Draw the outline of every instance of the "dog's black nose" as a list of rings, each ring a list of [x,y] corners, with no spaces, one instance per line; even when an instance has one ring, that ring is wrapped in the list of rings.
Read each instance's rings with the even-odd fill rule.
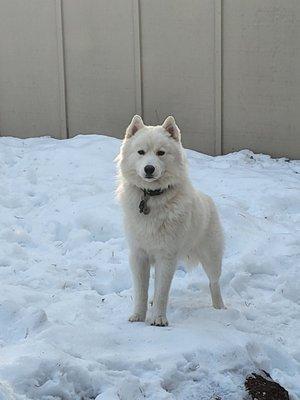
[[[152,165],[146,165],[144,168],[144,170],[147,176],[148,174],[149,176],[153,174],[155,170],[155,167]]]

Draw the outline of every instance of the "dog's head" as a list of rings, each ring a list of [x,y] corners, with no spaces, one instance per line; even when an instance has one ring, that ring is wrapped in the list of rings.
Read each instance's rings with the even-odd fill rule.
[[[171,116],[167,117],[163,124],[158,126],[146,126],[140,116],[136,115],[132,120],[126,131],[119,157],[119,165],[122,176],[129,182],[139,187],[152,189],[157,188],[164,188],[178,183],[186,175],[186,161],[185,154],[182,147],[180,130],[176,124],[175,119]]]

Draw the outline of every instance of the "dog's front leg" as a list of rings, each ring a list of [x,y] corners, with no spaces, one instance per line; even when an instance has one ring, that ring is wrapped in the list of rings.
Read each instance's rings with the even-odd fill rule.
[[[166,317],[166,312],[169,294],[171,284],[172,280],[176,267],[176,259],[161,258],[163,259],[157,260],[157,264],[155,268],[155,286],[153,302],[153,306],[148,321],[151,325],[162,326],[168,326],[168,321]]]
[[[149,259],[147,255],[144,251],[140,250],[133,250],[130,255],[130,262],[132,274],[133,281],[134,295],[134,310],[133,314],[129,317],[129,321],[132,322],[145,321],[147,309],[148,293],[149,282],[150,266]]]

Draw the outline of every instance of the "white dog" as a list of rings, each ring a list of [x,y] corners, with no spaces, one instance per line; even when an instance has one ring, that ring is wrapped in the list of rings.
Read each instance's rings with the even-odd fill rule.
[[[145,126],[140,116],[135,115],[128,126],[118,159],[120,177],[118,189],[118,196],[123,208],[125,228],[130,248],[130,262],[132,270],[134,293],[134,311],[129,321],[145,321],[147,310],[150,265],[155,265],[155,288],[152,308],[147,320],[152,325],[167,326],[166,310],[171,282],[179,259],[192,266],[201,263],[208,277],[213,306],[220,309],[224,307],[219,285],[223,250],[223,234],[215,206],[211,198],[195,190],[188,177],[186,157],[181,142],[181,135],[173,117],[169,116],[161,126]]]

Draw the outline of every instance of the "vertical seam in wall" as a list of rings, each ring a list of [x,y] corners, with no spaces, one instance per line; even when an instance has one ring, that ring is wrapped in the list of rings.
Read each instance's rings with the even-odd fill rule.
[[[133,25],[134,52],[134,66],[135,88],[135,113],[143,116],[142,90],[142,83],[141,60],[141,33],[140,24],[141,20],[140,11],[140,0],[132,0]]]
[[[67,104],[66,95],[66,82],[65,59],[64,32],[63,21],[63,17],[62,0],[55,0],[56,12],[56,32],[57,38],[58,60],[58,68],[59,90],[60,112],[60,138],[65,139],[69,137],[68,126]]]
[[[215,155],[222,155],[222,96],[223,98],[222,91],[222,0],[214,0],[214,100],[215,108],[214,106],[215,136],[215,143],[214,149]]]

